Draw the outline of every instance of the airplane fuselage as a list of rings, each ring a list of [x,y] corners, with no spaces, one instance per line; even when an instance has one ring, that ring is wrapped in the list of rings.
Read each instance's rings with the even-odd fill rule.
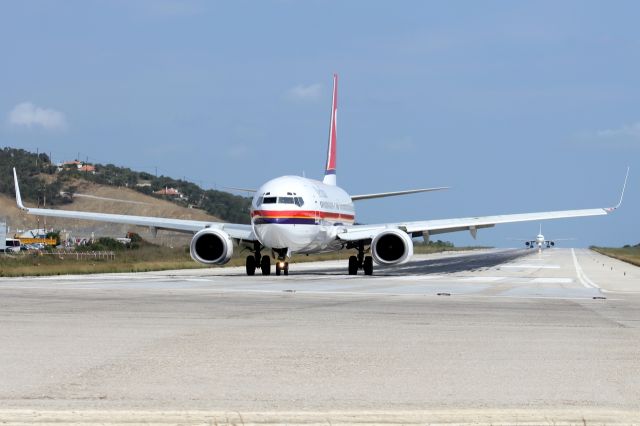
[[[268,181],[258,189],[253,198],[251,209],[251,224],[257,238],[263,246],[278,249],[288,249],[289,253],[307,253],[334,250],[341,245],[335,238],[340,226],[353,224],[355,220],[355,208],[350,196],[342,188],[332,185],[327,185],[319,181],[296,176],[284,176]]]

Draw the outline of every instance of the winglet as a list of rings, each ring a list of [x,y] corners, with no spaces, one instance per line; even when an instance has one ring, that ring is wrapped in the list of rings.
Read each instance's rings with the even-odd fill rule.
[[[16,199],[17,204],[19,208],[26,211],[27,209],[22,202],[19,186],[18,181],[17,175],[15,167],[13,169],[15,187]]]
[[[614,211],[620,207],[622,203],[627,182],[629,174],[630,168],[630,166],[628,166],[624,182],[619,201],[614,207],[605,208],[606,211],[610,213]]]
[[[609,209],[611,211],[618,209],[621,205],[623,200],[624,194],[625,191],[628,178],[630,169],[630,166],[628,166],[621,194],[619,201],[617,205]]]

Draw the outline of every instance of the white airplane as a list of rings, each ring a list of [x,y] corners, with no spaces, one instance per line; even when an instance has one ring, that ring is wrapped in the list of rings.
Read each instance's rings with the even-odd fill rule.
[[[537,247],[540,251],[544,247],[549,248],[554,247],[556,241],[564,241],[573,240],[573,238],[559,238],[551,240],[546,239],[541,230],[542,226],[540,223],[539,233],[533,240],[529,239],[518,239],[518,241],[524,241],[527,248],[532,248]]]
[[[251,224],[239,224],[88,212],[33,208],[26,208],[22,202],[15,167],[14,174],[17,205],[23,210],[35,215],[129,224],[150,227],[154,234],[158,229],[194,233],[190,245],[190,254],[195,261],[205,264],[216,265],[228,263],[236,248],[243,248],[252,252],[246,259],[246,273],[253,276],[258,267],[263,275],[270,275],[272,257],[276,260],[275,275],[288,275],[288,259],[295,253],[307,254],[349,249],[357,250],[348,260],[348,273],[355,276],[361,268],[365,275],[372,275],[374,261],[379,265],[394,265],[409,261],[413,254],[412,238],[419,237],[426,239],[437,234],[468,230],[475,239],[478,230],[504,223],[605,215],[620,207],[624,193],[624,187],[618,204],[614,207],[446,219],[373,224],[356,224],[354,202],[362,200],[446,189],[441,187],[359,195],[350,195],[336,184],[337,120],[337,88],[338,76],[334,75],[329,139],[325,174],[322,181],[296,176],[284,176],[268,181],[255,191],[250,212]]]

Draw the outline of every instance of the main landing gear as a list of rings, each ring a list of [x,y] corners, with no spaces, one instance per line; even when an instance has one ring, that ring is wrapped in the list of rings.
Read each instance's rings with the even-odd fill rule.
[[[372,256],[364,256],[365,251],[363,243],[359,243],[357,248],[358,252],[357,256],[350,256],[348,263],[348,275],[357,275],[359,269],[363,269],[365,275],[373,275],[373,260]]]
[[[260,268],[262,275],[270,275],[270,257],[265,255],[266,256],[261,256],[261,246],[259,242],[254,242],[253,255],[246,256],[246,273],[249,277],[255,275],[256,269]]]
[[[271,259],[268,255],[261,256],[261,246],[259,242],[254,242],[253,254],[246,257],[246,274],[249,276],[255,276],[256,269],[260,268],[262,276],[270,275],[271,269]],[[276,262],[276,275],[282,275],[280,274],[288,275],[289,269],[289,264],[284,260],[286,256],[282,256],[279,252],[279,258]]]

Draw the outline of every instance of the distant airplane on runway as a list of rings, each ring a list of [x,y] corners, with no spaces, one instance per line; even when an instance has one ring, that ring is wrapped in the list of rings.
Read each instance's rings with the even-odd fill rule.
[[[17,205],[29,214],[146,226],[154,230],[161,229],[186,232],[194,234],[190,244],[190,252],[193,260],[206,264],[225,264],[231,259],[235,247],[239,246],[253,253],[246,258],[246,275],[254,275],[258,267],[264,276],[271,273],[271,256],[276,260],[275,275],[288,275],[288,260],[293,253],[315,253],[351,249],[357,251],[348,260],[348,274],[356,275],[361,268],[366,276],[373,274],[373,261],[380,265],[393,265],[407,262],[413,255],[413,237],[428,239],[431,235],[468,230],[475,239],[478,229],[491,227],[503,223],[603,215],[611,213],[621,205],[628,172],[619,202],[615,207],[502,215],[434,220],[412,221],[364,225],[355,223],[354,201],[440,190],[445,188],[428,188],[350,196],[346,191],[336,185],[337,131],[337,109],[338,77],[334,74],[330,126],[325,173],[322,181],[296,176],[284,176],[268,181],[254,192],[250,214],[251,224],[238,224],[87,212],[32,208],[25,207],[22,202],[15,167],[14,174]]]
[[[562,241],[575,240],[572,238],[558,238],[551,240],[546,239],[542,233],[542,224],[540,224],[539,232],[535,239],[531,240],[532,239],[516,239],[519,241],[524,241],[527,248],[531,248],[538,247],[538,249],[542,249],[543,247],[550,248],[555,246],[555,241]]]

